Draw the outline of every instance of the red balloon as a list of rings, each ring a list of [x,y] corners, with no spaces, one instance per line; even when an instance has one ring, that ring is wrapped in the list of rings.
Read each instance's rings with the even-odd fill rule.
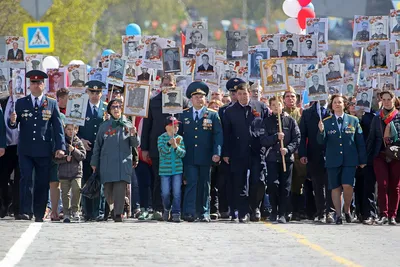
[[[298,0],[299,4],[303,7],[304,7],[311,3],[311,0]]]
[[[309,18],[315,18],[315,13],[312,9],[308,8],[302,8],[299,12],[297,18],[300,26],[303,31],[306,27],[306,19]]]

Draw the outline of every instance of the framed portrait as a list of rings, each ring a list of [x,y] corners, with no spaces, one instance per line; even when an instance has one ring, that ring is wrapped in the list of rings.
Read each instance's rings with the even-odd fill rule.
[[[89,80],[95,80],[103,82],[105,84],[107,84],[107,81],[108,69],[98,68],[92,68],[89,73]]]
[[[104,69],[108,69],[109,68],[110,56],[111,55],[106,55],[108,56],[101,56],[99,64],[99,68],[100,67]]]
[[[176,80],[176,87],[182,88],[183,95],[186,95],[186,91],[188,87],[192,82],[192,76],[190,75],[177,75],[179,76],[175,76]]]
[[[183,111],[183,94],[182,96],[183,91],[182,88],[176,87],[170,87],[162,90],[162,113],[167,114],[175,114],[182,113]]]
[[[203,27],[204,28],[198,28],[198,26],[196,23],[195,27],[190,27],[186,28],[186,35],[185,33],[186,39],[185,46],[184,57],[195,57],[196,51],[198,49],[203,49],[207,48],[208,42],[208,29]]]
[[[147,68],[143,66],[138,68],[137,77],[136,81],[143,83],[149,83],[149,82],[154,80],[154,76],[155,70]]]
[[[284,59],[267,59],[265,60],[261,60],[261,64],[262,68],[261,75],[262,84],[265,94],[272,93],[281,92],[286,91],[289,87],[286,60]]]
[[[321,68],[320,69],[310,70],[305,73],[306,85],[306,89],[308,92],[309,101],[313,101],[324,100],[328,99],[328,86],[326,80],[326,76],[325,69]]]
[[[125,66],[125,72],[124,79],[123,77],[124,82],[136,82],[137,78],[137,74],[139,71],[140,66],[142,61],[141,59],[138,59],[134,60],[127,60]]]
[[[342,92],[342,85],[328,85],[328,91],[330,95],[336,94],[340,94],[341,96]]]
[[[300,64],[287,64],[287,71],[289,84],[296,90],[300,89],[304,89],[305,85],[302,65]]]
[[[163,67],[164,73],[177,73],[181,71],[180,56],[180,50],[177,46],[176,48],[167,48],[162,50],[162,55]]]
[[[43,59],[43,55],[26,55],[25,57],[26,71],[28,72],[32,70],[43,70],[42,65]]]
[[[82,88],[86,86],[85,85],[87,81],[87,77],[86,72],[87,74],[87,69],[86,65],[68,65],[67,69],[68,71],[68,87]]]
[[[358,87],[356,90],[356,104],[355,109],[358,110],[356,111],[361,110],[365,112],[370,112],[371,110],[371,106],[373,94],[373,89],[371,88],[366,88]]]
[[[110,84],[122,87],[123,85],[123,80],[125,69],[126,60],[121,58],[121,57],[122,56],[114,54],[116,55],[111,55],[110,60],[111,58],[110,63],[109,72],[107,77],[108,81],[108,84]]]
[[[317,36],[315,35],[300,35],[302,36],[298,36],[299,43],[300,59],[301,62],[297,62],[297,63],[302,64],[318,64],[318,59],[317,55],[318,49],[318,45]]]
[[[86,114],[88,102],[89,97],[88,94],[82,92],[71,90],[68,95],[68,98],[66,110],[66,114],[65,123],[67,124],[71,124],[80,126],[84,126],[86,119]]]
[[[355,92],[356,84],[355,76],[353,75],[352,75],[344,78],[343,82],[342,91],[342,95],[347,97],[348,98],[355,96]]]
[[[328,49],[328,27],[329,25],[328,18],[307,18],[306,21],[306,34],[309,35],[315,36],[317,40],[318,44],[318,51],[327,51]]]
[[[6,49],[7,57],[7,61],[24,61],[25,57],[25,40],[23,37],[13,36],[7,36],[5,37]]]
[[[394,42],[400,39],[400,10],[396,10],[392,9],[390,12],[389,18],[390,30],[391,41]]]
[[[198,29],[208,29],[208,22],[206,21],[193,21],[191,24],[191,28]]]
[[[144,46],[141,42],[142,39],[141,36],[129,36],[126,35],[122,36],[122,55],[125,59],[132,60],[140,58],[143,58]]]
[[[8,83],[0,82],[0,98],[3,98],[9,96]]]
[[[215,49],[210,49],[204,48],[206,49],[197,49],[196,54],[196,70],[195,79],[215,79],[216,77],[216,69],[214,65],[215,61]]]
[[[1,66],[0,69],[0,83],[6,83],[8,84],[10,77],[9,78],[10,73],[10,69],[9,68],[5,66]]]
[[[227,59],[230,60],[247,60],[248,54],[248,34],[247,30],[238,30],[234,31],[227,31],[226,33],[227,45]]]
[[[371,16],[369,19],[371,32],[370,30],[370,41],[379,41],[381,42],[385,41],[389,41],[389,17],[387,16]]]
[[[191,75],[192,73],[195,69],[196,62],[195,58],[188,58],[182,57],[180,58],[181,66],[181,70],[180,74],[183,75]]]
[[[53,97],[55,97],[58,90],[62,88],[66,88],[66,73],[64,68],[58,68],[56,69],[47,69],[47,74],[49,78],[47,80],[48,85],[47,86],[47,94]]]
[[[262,35],[261,38],[261,47],[265,48],[269,48],[270,54],[270,58],[276,58],[280,57],[280,40],[281,34],[270,34],[266,35]]]
[[[341,65],[340,56],[338,55],[332,55],[334,56],[329,56],[322,59],[321,61],[321,65],[323,69],[325,69],[326,76],[326,80],[329,82],[334,81],[341,81],[343,76],[343,75],[340,70],[340,63]]]
[[[128,116],[137,116],[147,118],[148,114],[149,105],[150,97],[150,85],[146,84],[134,83],[127,82],[125,85],[124,108],[124,114]]]
[[[365,49],[366,57],[366,61],[367,71],[372,73],[387,72],[389,71],[389,63],[390,55],[389,46],[387,42],[384,43],[380,42],[373,42],[368,44],[367,48]]]
[[[353,36],[352,41],[353,39],[353,47],[359,47],[364,46],[366,42],[370,41],[370,26],[369,17],[367,16],[360,16],[356,15],[354,19]]]
[[[248,53],[248,70],[249,68],[248,75],[248,80],[260,80],[261,78],[261,68],[260,61],[265,59],[269,59],[269,48],[262,48],[257,46],[255,47],[250,47]]]
[[[294,34],[282,34],[280,38],[280,42],[279,44],[281,53],[281,57],[286,58],[297,58],[299,54],[299,49],[298,51],[299,46],[298,41],[298,36]]]
[[[26,74],[25,69],[13,69],[12,72],[12,84],[13,94],[17,99],[25,96],[26,95],[26,91],[25,74]]]
[[[151,36],[147,36],[143,37],[142,42],[144,44],[145,48],[145,57],[143,62],[142,65],[148,68],[156,69],[158,70],[162,70],[163,68],[162,55],[162,49],[175,47],[175,42],[169,39]]]
[[[378,74],[377,79],[377,87],[383,90],[384,91],[394,91],[396,88],[395,80],[394,76],[396,75],[393,75],[389,72],[386,73]]]

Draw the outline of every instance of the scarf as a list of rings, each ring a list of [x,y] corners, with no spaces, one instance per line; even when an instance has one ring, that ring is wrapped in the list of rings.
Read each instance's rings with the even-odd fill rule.
[[[113,119],[112,124],[112,128],[117,128],[119,126],[124,127],[126,126],[126,122],[123,120],[122,116],[118,119],[111,118]]]
[[[395,126],[393,122],[393,120],[396,116],[398,113],[398,111],[394,106],[391,110],[381,109],[379,116],[384,121],[386,126],[384,131],[383,136],[387,143],[389,138],[392,142],[396,142],[398,139],[398,133]]]

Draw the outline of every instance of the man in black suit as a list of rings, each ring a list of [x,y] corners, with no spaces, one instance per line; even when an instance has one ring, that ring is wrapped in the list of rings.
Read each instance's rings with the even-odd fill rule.
[[[309,92],[310,96],[312,94],[326,93],[325,86],[320,84],[319,83],[319,76],[317,75],[313,75],[312,78],[313,85],[310,87],[309,88]]]
[[[277,73],[277,65],[272,65],[271,68],[272,75],[271,75],[267,77],[267,81],[268,85],[275,84],[280,84],[284,83],[283,80],[283,76]]]
[[[6,123],[6,143],[5,154],[0,159],[0,218],[3,218],[8,212],[13,213],[16,220],[20,220],[19,213],[19,189],[20,171],[17,150],[19,131],[18,129],[10,129]],[[8,121],[12,112],[15,110],[15,102],[12,96],[12,84],[10,80],[8,89],[10,95],[4,98],[0,99],[0,105],[4,116],[0,117],[1,120]],[[8,183],[12,184],[12,194],[9,196]],[[11,183],[11,175],[14,171],[14,179]],[[11,209],[8,208],[12,202]]]
[[[72,75],[74,79],[72,82],[71,86],[74,87],[84,87],[85,82],[82,80],[80,80],[80,74],[78,70],[74,70],[73,72],[72,70]]]
[[[370,102],[366,99],[368,99],[368,94],[364,92],[363,94],[362,92],[361,98],[362,99],[358,100],[356,105],[358,106],[365,107],[370,107]]]
[[[398,13],[397,12],[396,17],[397,24],[393,27],[392,32],[393,33],[400,33],[400,13]]]
[[[263,60],[263,54],[259,53],[256,53],[254,57],[254,63],[252,69],[251,67],[250,77],[252,78],[256,78],[260,79],[261,78],[260,65],[260,60]]]
[[[297,57],[297,52],[293,50],[294,46],[294,41],[290,39],[286,41],[286,46],[287,50],[282,52],[282,57]]]
[[[274,41],[272,40],[268,40],[267,45],[270,50],[270,56],[271,58],[276,57],[280,56],[278,54],[278,50],[274,49]]]
[[[260,134],[258,125],[261,126],[262,120],[269,115],[268,109],[265,104],[259,101],[250,100],[250,93],[248,85],[245,82],[237,86],[237,91],[238,101],[225,111],[224,118],[224,133],[223,158],[224,162],[230,166],[230,169],[233,174],[234,193],[234,197],[239,213],[239,221],[245,223],[251,218],[252,221],[259,221],[261,217],[260,207],[265,193],[265,185],[261,176],[262,167],[261,162],[261,155]],[[251,188],[247,188],[247,184],[248,170],[250,170],[249,183]],[[251,217],[248,215],[251,211]],[[249,194],[243,193],[248,191]]]
[[[193,54],[189,54],[189,50],[192,50],[200,48],[206,48],[206,46],[205,45],[201,43],[203,37],[201,32],[199,30],[195,30],[190,33],[190,37],[191,43],[185,45],[185,48],[184,57],[188,57],[193,56],[194,52]]]
[[[18,42],[14,42],[13,44],[13,48],[8,50],[7,60],[14,60],[23,61],[24,59],[23,51],[22,50],[18,48]],[[22,54],[22,58],[21,56]]]
[[[164,70],[165,72],[172,71],[179,71],[180,69],[180,63],[179,61],[175,59],[175,56],[174,49],[169,49],[165,51],[164,56]]]
[[[209,56],[207,54],[203,54],[201,58],[202,58],[202,63],[203,61],[202,65],[199,66],[197,71],[200,72],[213,72],[213,66],[209,64]]]
[[[334,221],[332,214],[333,210],[333,206],[331,197],[331,193],[328,189],[328,182],[327,173],[325,167],[325,145],[320,145],[317,141],[317,135],[319,132],[318,124],[322,118],[323,119],[329,116],[329,112],[325,106],[326,105],[326,101],[319,102],[315,101],[310,108],[304,110],[301,117],[300,124],[301,138],[300,145],[298,150],[301,164],[306,164],[311,178],[315,197],[315,203],[317,210],[317,212],[315,220],[320,222],[333,223]]]
[[[162,114],[162,93],[159,93],[150,100],[148,115],[148,117],[143,119],[143,123],[141,139],[141,146],[143,158],[146,159],[151,158],[154,177],[154,183],[152,200],[153,202],[152,207],[154,211],[153,219],[157,220],[161,220],[162,218],[163,207],[161,197],[161,179],[159,175],[159,152],[157,146],[158,137],[165,132],[164,121],[170,114]],[[169,87],[175,83],[173,80],[172,76],[163,76],[161,87]],[[183,108],[188,108],[188,100],[184,96],[183,101]],[[179,121],[179,114],[175,114],[176,117]]]
[[[325,41],[325,37],[323,32],[320,32],[320,27],[319,22],[317,22],[313,24],[313,32],[308,33],[311,35],[316,35],[317,37],[318,43],[324,43]]]
[[[142,72],[137,78],[138,81],[149,81],[150,77],[150,74],[148,72],[148,68],[142,67],[141,70]]]

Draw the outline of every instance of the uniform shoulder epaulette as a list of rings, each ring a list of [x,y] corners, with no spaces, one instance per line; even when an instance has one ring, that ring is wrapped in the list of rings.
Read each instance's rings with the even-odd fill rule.
[[[108,102],[104,101],[103,101],[103,103],[106,107],[108,104]]]
[[[332,118],[332,114],[331,116],[329,116],[323,119],[324,122],[326,120]]]
[[[207,107],[207,111],[216,112],[214,109],[208,108]]]
[[[56,100],[56,99],[50,96],[46,96],[47,98],[52,100]]]
[[[349,116],[357,119],[359,118],[353,115],[347,114]]]
[[[191,108],[186,108],[184,109],[183,110],[183,111],[187,111]]]

